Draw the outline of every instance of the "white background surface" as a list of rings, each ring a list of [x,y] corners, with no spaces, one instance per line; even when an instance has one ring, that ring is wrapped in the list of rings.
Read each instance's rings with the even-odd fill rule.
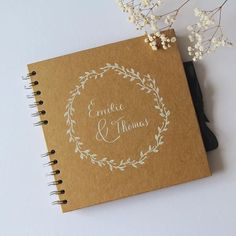
[[[0,91],[0,123],[1,127],[0,134],[0,235],[37,236],[52,235],[97,235],[102,236],[129,235],[194,236],[223,236],[236,236],[236,163],[235,150],[236,112],[235,108],[236,96],[235,88],[236,84],[235,57],[236,48],[219,50],[215,55],[207,57],[204,61],[196,64],[197,73],[203,90],[207,114],[211,122],[210,126],[218,137],[220,145],[219,149],[209,154],[209,161],[214,176],[197,181],[112,202],[65,214],[62,214],[59,207],[50,204],[54,199],[49,196],[48,178],[44,176],[49,171],[41,166],[45,162],[40,158],[40,154],[45,152],[45,146],[43,136],[40,128],[33,128],[33,120],[30,116],[31,111],[28,107],[28,103],[21,76],[27,72],[25,64],[56,56],[140,35],[131,24],[127,23],[126,16],[117,7],[115,0],[84,1],[78,0],[59,1],[55,0],[0,0],[0,74],[1,78]],[[235,23],[236,19],[236,1],[230,0],[223,11],[223,23],[225,27],[225,33],[236,43]],[[184,26],[193,22],[192,9],[195,5],[194,0],[180,17],[176,27],[183,58],[188,59],[184,46],[186,33]],[[210,0],[211,1],[198,1],[202,7],[211,9],[223,2]],[[176,1],[165,0],[171,5]]]

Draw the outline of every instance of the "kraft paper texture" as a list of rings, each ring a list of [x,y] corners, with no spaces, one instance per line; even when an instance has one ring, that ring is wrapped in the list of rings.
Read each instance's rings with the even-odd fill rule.
[[[63,212],[69,211],[116,199],[173,185],[209,176],[210,172],[204,147],[187,83],[179,51],[176,43],[168,50],[152,51],[148,45],[144,43],[144,36],[119,42],[35,63],[28,65],[29,72],[36,71],[36,75],[31,77],[32,81],[39,81],[38,85],[33,87],[35,91],[41,91],[41,95],[36,97],[37,102],[41,99],[44,103],[37,108],[41,110],[45,110],[47,114],[40,116],[41,120],[47,120],[48,124],[42,126],[48,150],[55,149],[56,153],[50,157],[52,161],[56,159],[58,163],[53,166],[53,170],[60,170],[60,174],[55,176],[56,180],[64,181],[57,186],[58,190],[65,190],[65,193],[59,196],[60,200],[67,200],[67,204],[62,205]],[[174,35],[174,30],[165,32],[169,35]]]

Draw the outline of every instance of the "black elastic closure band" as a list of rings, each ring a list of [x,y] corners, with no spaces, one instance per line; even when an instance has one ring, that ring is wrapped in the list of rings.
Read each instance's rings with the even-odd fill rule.
[[[188,61],[190,62],[184,62],[184,67],[189,87],[197,117],[204,145],[207,152],[216,149],[218,146],[218,141],[216,137],[212,131],[210,130],[206,124],[209,121],[206,115],[205,116],[203,98],[201,90],[195,70],[194,65],[192,61]]]

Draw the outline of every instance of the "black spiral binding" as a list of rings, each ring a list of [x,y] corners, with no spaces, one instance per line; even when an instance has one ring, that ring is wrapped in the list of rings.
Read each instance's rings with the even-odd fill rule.
[[[31,116],[34,117],[41,117],[45,115],[46,115],[46,111],[39,108],[44,104],[43,100],[37,100],[28,106],[31,108],[38,108],[38,111],[32,114]],[[31,90],[40,83],[38,82],[40,81],[34,80],[31,78],[37,75],[36,71],[33,71],[22,77],[23,80],[31,80],[25,88],[25,89],[30,90]],[[39,90],[37,90],[26,96],[28,97],[26,98],[31,99],[40,98],[40,95],[43,93]],[[52,150],[45,153],[40,156],[43,158],[50,157],[56,154],[56,150],[52,149]],[[50,192],[50,196],[55,195],[60,196],[66,193],[64,189],[61,190],[59,190]],[[62,184],[63,180],[59,179],[48,183],[48,186],[57,186]],[[37,126],[48,125],[48,120],[44,119],[34,123],[34,126]],[[53,159],[43,165],[46,167],[49,166],[53,166],[58,164],[58,160],[54,159]],[[61,173],[59,169],[56,169],[47,174],[47,176],[52,176],[56,177],[57,176]],[[59,200],[52,202],[52,205],[60,205],[67,204],[67,200]]]

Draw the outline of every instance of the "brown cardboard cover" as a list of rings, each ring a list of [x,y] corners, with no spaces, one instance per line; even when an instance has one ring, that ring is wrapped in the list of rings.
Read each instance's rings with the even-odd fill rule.
[[[144,43],[144,36],[119,42],[35,63],[28,65],[29,72],[36,71],[36,75],[31,77],[32,81],[38,80],[39,84],[33,88],[43,93],[35,98],[44,102],[38,109],[46,111],[46,115],[41,116],[41,120],[48,120],[48,124],[43,126],[43,129],[48,150],[55,149],[57,154],[50,156],[51,160],[58,160],[57,164],[53,166],[54,170],[60,170],[60,174],[55,176],[56,181],[60,179],[64,182],[57,186],[58,190],[65,189],[65,194],[59,196],[60,200],[67,199],[67,204],[62,205],[63,212],[69,211],[96,204],[189,181],[211,175],[208,164],[196,117],[177,45],[173,45],[169,50],[152,51],[148,45]],[[174,35],[174,30],[167,31],[167,35]],[[75,153],[76,143],[78,148]]]

